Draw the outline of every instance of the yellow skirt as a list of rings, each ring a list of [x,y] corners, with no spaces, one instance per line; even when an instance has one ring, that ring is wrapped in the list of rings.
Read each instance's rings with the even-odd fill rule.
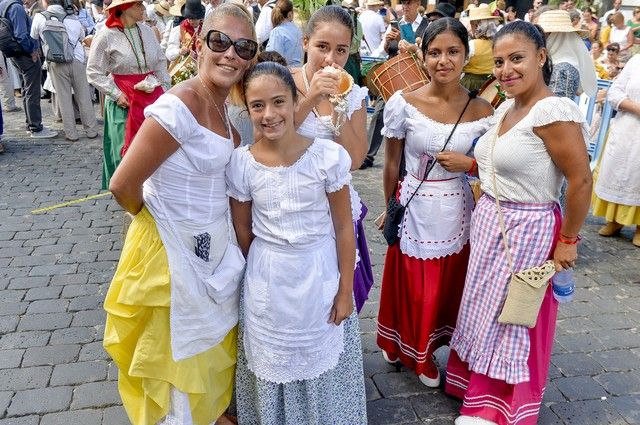
[[[599,176],[600,163],[599,162],[593,173],[594,188],[591,201],[592,213],[595,216],[605,217],[607,222],[615,222],[626,226],[635,225],[640,225],[640,208],[636,206],[625,205],[612,202],[601,199],[595,193],[595,183]]]
[[[119,263],[105,300],[107,315],[103,346],[119,368],[118,384],[120,395],[130,420],[135,425],[154,425],[169,413],[171,386],[188,395],[194,424],[208,425],[222,415],[230,403],[233,387],[236,359],[237,329],[230,331],[221,343],[207,351],[187,359],[175,362],[172,357],[170,342],[170,278],[167,256],[154,220],[147,209],[143,208],[135,217],[128,232]]]

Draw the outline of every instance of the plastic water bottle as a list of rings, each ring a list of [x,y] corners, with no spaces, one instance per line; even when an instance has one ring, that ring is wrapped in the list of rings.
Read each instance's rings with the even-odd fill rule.
[[[570,302],[573,298],[575,290],[575,283],[572,269],[568,269],[562,271],[555,274],[552,280],[552,286],[554,298],[560,303]]]

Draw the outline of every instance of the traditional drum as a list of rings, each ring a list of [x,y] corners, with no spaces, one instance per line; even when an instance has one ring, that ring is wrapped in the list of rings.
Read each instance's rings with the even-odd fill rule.
[[[495,75],[487,80],[479,90],[478,96],[490,102],[494,109],[498,107],[505,99],[504,93],[500,89],[500,85],[496,81]]]
[[[415,56],[409,53],[400,53],[377,68],[370,71],[372,83],[386,102],[397,91],[402,90],[409,92],[417,89],[428,83],[429,79],[423,70]]]

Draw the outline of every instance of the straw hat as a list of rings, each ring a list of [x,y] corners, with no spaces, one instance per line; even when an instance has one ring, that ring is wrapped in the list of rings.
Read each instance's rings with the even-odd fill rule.
[[[169,10],[171,16],[175,16],[179,17],[182,16],[182,9],[185,4],[186,4],[186,0],[176,0]]]
[[[384,2],[381,0],[369,0],[364,4],[367,6],[384,6]]]
[[[170,5],[168,1],[166,0],[162,0],[157,3],[154,4],[154,8],[155,12],[163,16],[170,16]]]
[[[537,23],[543,29],[545,33],[564,33],[575,32],[582,36],[589,34],[589,30],[584,30],[576,28],[571,24],[571,20],[569,12],[565,10],[550,10],[541,14]]]
[[[502,17],[492,15],[489,7],[485,4],[478,7],[468,9],[468,21],[489,20],[493,19],[498,21]]]
[[[136,3],[142,3],[142,0],[113,0],[111,4],[103,8],[105,9],[102,10],[106,11],[125,4]]]

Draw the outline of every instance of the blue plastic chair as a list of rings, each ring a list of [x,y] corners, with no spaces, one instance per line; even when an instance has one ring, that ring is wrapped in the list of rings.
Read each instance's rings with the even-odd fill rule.
[[[609,102],[605,99],[602,109],[600,126],[596,138],[589,143],[588,152],[591,158],[591,168],[594,168],[602,152],[612,116],[613,112],[613,108]],[[591,126],[596,105],[596,96],[588,98],[586,105],[587,107],[585,115],[586,121],[590,127]],[[603,89],[608,89],[612,86],[612,81],[598,79],[597,84],[598,90]],[[576,103],[580,104],[580,97],[575,98]]]

